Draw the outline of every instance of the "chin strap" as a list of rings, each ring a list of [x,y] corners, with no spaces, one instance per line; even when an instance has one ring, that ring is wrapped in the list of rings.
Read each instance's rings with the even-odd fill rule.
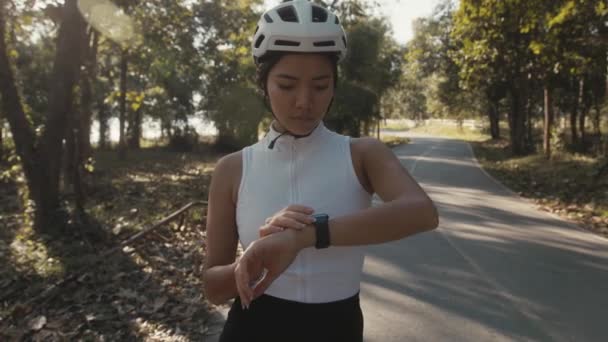
[[[314,128],[312,131],[305,135],[300,135],[294,134],[287,130],[286,130],[280,134],[269,143],[268,149],[273,149],[277,140],[282,136],[288,134],[286,135],[290,135],[297,139],[300,138],[306,137],[310,135],[311,135],[314,130]],[[275,115],[275,119],[278,123],[278,121]]]

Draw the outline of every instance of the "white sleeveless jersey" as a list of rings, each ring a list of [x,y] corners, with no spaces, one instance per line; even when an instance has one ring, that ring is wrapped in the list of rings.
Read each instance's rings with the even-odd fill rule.
[[[259,228],[265,223],[265,219],[291,204],[305,205],[314,209],[316,213],[327,213],[330,218],[344,216],[371,206],[371,196],[360,184],[353,166],[350,149],[350,138],[330,131],[321,122],[309,136],[296,139],[288,134],[279,137],[273,149],[269,149],[269,143],[280,134],[272,128],[266,136],[257,143],[243,149],[243,166],[236,211],[236,221],[241,245],[245,248],[259,236]],[[283,274],[278,277],[267,290],[265,294],[289,300],[307,303],[322,303],[344,299],[354,295],[359,291],[364,256],[362,247],[332,247],[318,250],[313,247],[302,250]]]

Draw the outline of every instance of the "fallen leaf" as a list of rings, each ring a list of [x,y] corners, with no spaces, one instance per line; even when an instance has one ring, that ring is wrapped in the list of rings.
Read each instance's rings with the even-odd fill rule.
[[[29,321],[28,326],[30,329],[31,330],[37,331],[43,328],[46,324],[47,320],[45,316],[39,316]]]
[[[44,329],[39,332],[35,334],[32,340],[35,342],[41,341],[39,342],[45,341],[54,340],[53,337],[56,337],[54,333],[53,332],[49,330]]]
[[[153,312],[156,312],[164,306],[168,299],[166,296],[164,296],[159,298],[158,298],[154,301],[153,306]]]
[[[131,290],[127,289],[121,288],[117,294],[120,297],[131,299],[138,299],[138,297],[137,293]]]

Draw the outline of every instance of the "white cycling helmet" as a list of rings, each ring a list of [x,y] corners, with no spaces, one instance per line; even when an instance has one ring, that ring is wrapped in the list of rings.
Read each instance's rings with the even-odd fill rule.
[[[307,0],[294,0],[284,2],[265,12],[260,19],[254,35],[252,47],[255,64],[269,51],[304,52],[336,52],[339,62],[345,57],[347,49],[346,44],[346,36],[337,16],[321,6],[311,3]]]

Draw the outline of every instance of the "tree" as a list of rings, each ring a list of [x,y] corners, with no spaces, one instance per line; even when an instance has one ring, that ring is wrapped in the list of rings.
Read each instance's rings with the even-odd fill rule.
[[[49,103],[48,112],[42,132],[39,137],[27,119],[16,83],[16,79],[11,65],[5,40],[6,14],[4,3],[0,8],[0,92],[4,111],[10,126],[17,154],[19,155],[27,181],[29,196],[35,206],[34,227],[39,231],[53,232],[58,226],[58,211],[60,211],[59,194],[59,181],[61,165],[62,141],[65,136],[65,128],[72,112],[73,90],[78,79],[82,58],[81,45],[85,32],[85,24],[78,10],[76,0],[66,0],[62,13],[62,18],[57,39],[57,46],[52,76],[52,86],[49,91]]]
[[[340,67],[340,80],[332,108],[326,119],[329,126],[337,131],[357,136],[362,132],[368,135],[372,124],[380,119],[380,110],[382,98],[387,91],[398,83],[401,65],[400,58],[401,52],[396,43],[386,36],[390,29],[380,18],[364,19],[350,25],[350,29],[347,33],[348,41],[348,54]]]
[[[255,68],[250,53],[250,37],[254,31],[260,13],[254,11],[262,5],[260,0],[247,0],[231,2],[225,2],[217,0],[198,4],[194,8],[194,16],[202,38],[200,44],[206,58],[205,75],[201,92],[204,96],[200,109],[215,125],[219,132],[217,144],[225,148],[236,149],[257,141],[257,133],[252,135],[250,128],[256,131],[262,117],[259,113],[264,113],[262,102],[256,101],[251,97],[255,92],[256,87],[255,76]],[[247,113],[247,108],[233,104],[225,99],[229,98],[234,102],[236,94],[242,94],[243,98],[251,107],[251,114]],[[232,113],[226,108],[232,108],[238,112]]]
[[[531,85],[528,76],[530,72],[530,52],[529,48],[531,37],[529,30],[521,25],[529,20],[533,1],[508,0],[499,2],[488,0],[477,1],[471,0],[460,1],[460,6],[454,16],[454,30],[452,35],[461,45],[460,52],[453,57],[459,66],[462,79],[467,83],[486,88],[491,85],[496,88],[483,92],[487,94],[500,94],[504,84],[510,105],[509,114],[510,139],[512,152],[519,155],[529,151],[530,142],[526,138],[526,118],[529,92]],[[495,97],[490,100],[494,107],[497,102]]]

